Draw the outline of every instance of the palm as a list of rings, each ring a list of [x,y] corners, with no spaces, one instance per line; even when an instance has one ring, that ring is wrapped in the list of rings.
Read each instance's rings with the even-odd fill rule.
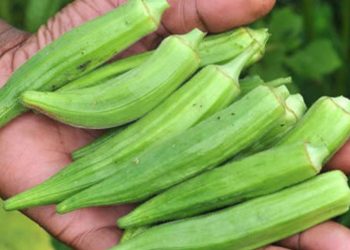
[[[6,198],[40,183],[57,172],[71,161],[70,154],[73,150],[86,144],[96,136],[97,132],[74,128],[55,122],[43,116],[29,113],[18,118],[0,131],[0,195]],[[174,1],[173,9],[166,14],[163,24],[164,27],[124,53],[128,54],[142,51],[154,47],[169,32],[183,32],[187,31],[195,26],[208,29],[213,32],[225,30],[251,21],[268,11],[275,1],[250,1],[250,5],[244,0],[196,1],[180,0]],[[116,219],[128,211],[128,207],[109,207],[85,209],[61,216],[56,214],[53,206],[30,209],[24,212],[40,224],[55,236],[78,249],[90,250],[105,249],[115,244],[118,240],[120,233],[115,226]],[[95,1],[91,0],[76,0],[73,4],[64,10],[39,31],[38,35],[30,37],[20,32],[14,32],[13,37],[24,42],[21,46],[2,51],[0,46],[0,69],[0,85],[6,81],[14,69],[24,62],[39,49],[58,37],[64,32],[117,6],[122,1],[114,0]],[[234,17],[227,9],[240,10]],[[221,16],[224,9],[227,16]]]

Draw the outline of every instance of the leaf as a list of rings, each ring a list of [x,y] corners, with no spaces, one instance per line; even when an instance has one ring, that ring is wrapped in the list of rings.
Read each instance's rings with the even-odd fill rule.
[[[53,246],[55,250],[69,250],[72,248],[69,248],[69,247],[65,245],[61,242],[54,238],[52,238],[51,241]]]
[[[0,250],[21,250],[25,249],[46,250],[53,250],[53,249],[50,243],[50,237],[37,225],[31,221],[19,212],[6,212],[0,207],[0,219],[1,225],[7,225],[0,227]],[[2,208],[2,202],[0,199],[0,205]]]
[[[34,32],[42,25],[46,23],[48,19],[58,12],[63,6],[67,4],[71,0],[29,0],[28,3],[26,11],[25,18],[26,27],[28,31]]]
[[[318,39],[306,46],[304,49],[300,50],[285,60],[286,63],[292,71],[300,76],[311,79],[318,80],[324,76],[333,72],[339,68],[343,64],[331,41],[327,39]]]
[[[291,7],[282,7],[284,8],[277,9],[272,12],[270,21],[268,25],[270,31],[272,35],[271,39],[271,43],[282,43],[285,50],[289,51],[299,47],[302,41],[301,36],[303,29],[303,22],[302,17],[295,12]]]

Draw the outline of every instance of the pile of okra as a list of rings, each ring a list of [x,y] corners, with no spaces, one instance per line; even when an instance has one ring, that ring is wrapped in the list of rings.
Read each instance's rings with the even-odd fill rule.
[[[300,94],[290,92],[288,86],[293,81],[288,77],[266,82],[258,76],[246,75],[245,69],[263,57],[269,34],[267,30],[242,27],[225,33],[209,35],[197,29],[184,34],[174,34],[165,38],[155,50],[127,57],[110,63],[110,59],[142,38],[158,29],[163,12],[169,7],[166,0],[130,0],[119,8],[70,31],[40,51],[16,71],[0,91],[0,126],[4,126],[14,118],[31,109],[69,125],[86,129],[105,129],[104,135],[88,145],[73,152],[72,163],[46,181],[5,201],[5,209],[11,210],[55,204],[58,213],[67,213],[80,208],[124,204],[138,204],[135,209],[117,221],[116,226],[125,230],[121,241],[113,250],[131,250],[180,249],[185,250],[226,249],[247,250],[262,247],[302,231],[347,212],[350,205],[350,192],[345,175],[339,171],[320,173],[327,162],[347,140],[350,134],[350,100],[344,97],[321,97],[308,108]]]

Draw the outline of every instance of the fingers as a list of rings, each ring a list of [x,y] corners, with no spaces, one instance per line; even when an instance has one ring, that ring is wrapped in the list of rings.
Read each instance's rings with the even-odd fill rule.
[[[327,169],[339,169],[343,171],[348,174],[350,174],[350,141],[344,145],[334,156],[329,162],[327,165]]]
[[[291,249],[304,250],[348,250],[350,245],[350,230],[346,228],[341,225],[334,222],[326,222],[308,230],[298,235],[292,237],[279,243],[280,245]]]
[[[29,36],[29,34],[20,30],[16,29],[5,22],[0,20],[0,62],[2,61],[6,61],[6,63],[0,63],[0,87],[1,87],[12,73],[12,66],[13,62],[12,58],[7,56],[7,53],[15,49],[16,48],[26,40]],[[8,57],[7,59],[5,58]]]
[[[267,14],[271,10],[275,3],[275,0],[218,0],[214,1],[202,0],[168,0],[172,5],[172,9],[168,10],[164,17],[164,25],[169,32],[174,33],[184,33],[196,27],[198,27],[209,32],[221,32],[239,26],[248,24]]]
[[[269,246],[262,248],[256,250],[292,250],[287,248],[276,246]]]

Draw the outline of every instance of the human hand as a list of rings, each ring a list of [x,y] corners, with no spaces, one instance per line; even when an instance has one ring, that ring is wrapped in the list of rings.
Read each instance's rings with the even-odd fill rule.
[[[40,183],[54,174],[70,162],[70,154],[73,150],[86,144],[97,136],[97,132],[74,128],[55,122],[43,116],[29,113],[16,119],[4,128],[0,129],[0,194],[3,199],[23,191]],[[275,0],[219,0],[215,1],[201,0],[170,0],[172,7],[166,14],[163,20],[163,27],[134,46],[123,54],[130,54],[154,48],[168,33],[182,33],[197,27],[210,32],[219,32],[251,22],[267,13],[273,6]],[[4,84],[14,70],[18,67],[37,51],[73,27],[77,26],[118,6],[123,1],[119,0],[76,0],[52,19],[33,36],[13,28],[0,21],[0,86]],[[65,215],[56,215],[54,206],[46,206],[27,210],[23,212],[38,223],[54,236],[76,249],[93,250],[106,249],[116,244],[121,233],[115,226],[116,219],[128,211],[128,206],[94,208],[84,209]],[[350,244],[350,235],[348,231],[335,223],[330,222],[303,233],[299,240],[291,239],[282,243],[293,250],[299,244],[306,249],[326,250],[330,249],[339,250]],[[350,170],[350,160],[341,155],[334,160],[340,162],[333,166],[341,165],[344,158]]]

